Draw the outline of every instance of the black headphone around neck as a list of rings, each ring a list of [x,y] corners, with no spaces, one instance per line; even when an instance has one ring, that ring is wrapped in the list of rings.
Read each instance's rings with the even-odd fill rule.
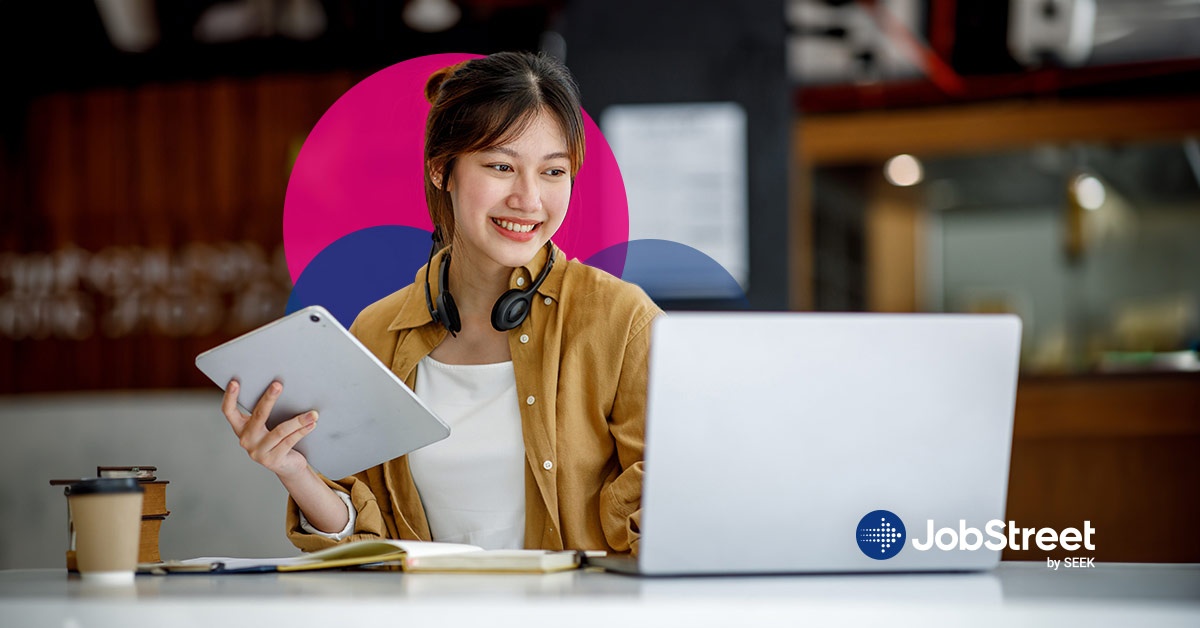
[[[491,322],[494,329],[501,332],[507,332],[520,326],[527,316],[534,293],[548,275],[555,261],[555,250],[551,243],[547,241],[548,257],[546,264],[530,286],[526,288],[511,289],[502,294],[494,305],[491,315]],[[430,266],[434,255],[441,245],[440,230],[436,228],[433,234],[433,243],[426,268],[425,295],[428,309],[433,320],[439,322],[454,336],[461,330],[461,319],[449,289],[449,269],[451,261],[451,251],[447,250],[443,255],[439,267],[439,291],[436,308],[433,303],[429,279]]]

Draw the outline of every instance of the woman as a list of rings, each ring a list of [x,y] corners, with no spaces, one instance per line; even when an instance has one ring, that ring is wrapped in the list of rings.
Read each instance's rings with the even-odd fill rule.
[[[316,412],[302,414],[268,431],[264,422],[282,388],[274,383],[249,416],[236,409],[237,382],[228,387],[222,409],[249,456],[276,474],[289,492],[288,536],[298,547],[310,552],[342,541],[376,537],[463,542],[490,548],[594,549],[637,553],[650,321],[661,312],[639,288],[564,256],[549,240],[565,219],[573,181],[584,156],[584,132],[577,87],[566,68],[549,56],[502,52],[433,73],[424,90],[431,104],[425,139],[426,195],[435,230],[431,259],[408,286],[364,309],[349,330],[453,427],[449,438],[345,479],[332,481],[316,474],[292,446],[318,426]]]

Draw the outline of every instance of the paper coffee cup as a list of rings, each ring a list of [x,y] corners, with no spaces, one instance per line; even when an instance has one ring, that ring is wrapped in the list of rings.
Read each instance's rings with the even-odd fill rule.
[[[138,559],[142,509],[143,489],[134,478],[98,478],[84,480],[67,486],[65,490],[72,524],[77,567],[84,579],[101,582],[128,582],[133,579]]]

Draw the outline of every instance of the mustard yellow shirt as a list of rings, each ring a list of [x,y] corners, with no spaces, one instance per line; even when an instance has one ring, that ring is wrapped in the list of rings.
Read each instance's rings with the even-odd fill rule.
[[[556,252],[556,262],[534,297],[527,320],[507,334],[514,366],[525,450],[525,547],[548,549],[589,549],[637,553],[639,530],[650,323],[661,311],[640,288]],[[425,267],[420,268],[412,284],[363,309],[349,330],[410,387],[415,387],[418,362],[438,346],[448,332],[430,318],[424,295]],[[430,528],[405,456],[337,481],[326,480],[334,489],[348,493],[357,514],[354,532],[341,542],[370,538],[430,540]],[[300,549],[311,552],[339,542],[303,531],[299,524],[299,507],[289,498],[287,524],[289,539]],[[522,276],[527,287],[543,268],[549,255],[545,248],[527,265],[513,270],[508,284],[513,289]],[[437,272],[429,274],[435,300]],[[431,262],[435,271],[441,259],[440,252]]]

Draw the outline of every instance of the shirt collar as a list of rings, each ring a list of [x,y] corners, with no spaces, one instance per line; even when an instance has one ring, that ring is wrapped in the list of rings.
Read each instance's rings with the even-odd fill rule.
[[[408,296],[400,306],[398,313],[388,327],[389,331],[414,328],[433,323],[425,298],[426,268],[430,268],[429,277],[430,296],[435,304],[440,290],[437,270],[447,249],[444,248],[436,253],[428,264],[420,266],[414,278],[414,290],[409,291]],[[552,241],[549,246],[555,249],[555,262],[549,273],[537,291],[543,298],[559,299],[566,267],[566,259],[562,251]],[[534,280],[548,261],[549,251],[547,247],[542,247],[532,259],[524,265],[513,269],[509,281],[509,288],[517,288],[517,277],[523,277],[527,285]]]

